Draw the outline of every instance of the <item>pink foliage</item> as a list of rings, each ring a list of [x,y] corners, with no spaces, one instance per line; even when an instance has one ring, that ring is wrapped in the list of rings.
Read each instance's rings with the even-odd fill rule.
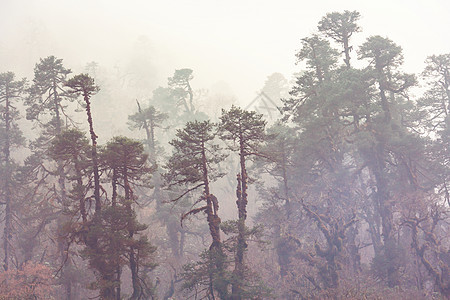
[[[5,272],[0,273],[0,299],[52,299],[51,294],[53,290],[52,282],[53,278],[51,269],[45,265],[32,262],[28,262],[20,269],[9,270]]]

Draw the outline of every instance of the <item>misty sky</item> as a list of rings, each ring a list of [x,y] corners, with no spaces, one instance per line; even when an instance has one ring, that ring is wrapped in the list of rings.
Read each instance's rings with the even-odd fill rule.
[[[337,1],[257,1],[233,0],[157,1],[33,0],[0,0],[0,72],[13,71],[20,76],[32,77],[32,70],[39,58],[54,55],[63,59],[66,66],[72,68],[74,72],[82,72],[86,63],[93,61],[111,68],[124,64],[134,55],[148,58],[148,65],[154,72],[155,86],[164,85],[175,69],[190,68],[194,70],[193,88],[209,88],[219,83],[228,85],[243,106],[250,101],[262,87],[267,76],[274,72],[281,72],[289,79],[292,73],[299,70],[299,66],[295,66],[295,53],[300,47],[300,39],[315,32],[318,21],[328,12],[348,10],[358,10],[362,16],[360,22],[363,32],[356,35],[353,44],[358,45],[371,35],[387,36],[404,49],[406,71],[419,73],[423,68],[426,55],[449,53],[450,4],[448,0],[415,0]]]

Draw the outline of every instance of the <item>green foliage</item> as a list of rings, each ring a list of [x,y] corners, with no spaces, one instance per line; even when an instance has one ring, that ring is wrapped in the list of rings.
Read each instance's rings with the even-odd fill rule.
[[[219,295],[220,299],[229,299],[230,295],[229,294],[228,287],[231,283],[231,272],[226,271],[226,267],[229,263],[226,256],[222,251],[217,251],[217,249],[204,250],[200,255],[200,260],[196,262],[187,264],[183,266],[183,271],[182,275],[183,281],[183,289],[191,293],[199,289],[205,289],[203,293],[207,295],[207,297],[212,297],[211,292],[207,289],[211,285],[214,291],[220,291]],[[216,265],[221,265],[225,268],[218,269]]]
[[[4,73],[0,73],[0,113],[2,117],[0,120],[0,145],[2,162],[5,158],[6,150],[10,152],[13,149],[24,145],[25,140],[19,127],[17,122],[20,117],[18,109],[16,107],[16,102],[21,98],[26,87],[26,79],[22,79],[17,81],[15,79],[15,74],[12,72],[6,72]]]
[[[427,126],[427,130],[440,132],[449,126],[444,122],[448,122],[448,117],[450,113],[450,54],[443,54],[441,55],[432,55],[427,58],[425,70],[423,71],[422,76],[427,82],[427,86],[428,88],[424,95],[418,102],[421,112],[420,117],[420,121],[425,120],[425,126]]]
[[[160,112],[152,106],[149,107],[144,109],[134,114],[129,116],[129,120],[133,123],[130,124],[132,129],[133,128],[140,129],[144,129],[146,123],[154,123],[155,128],[156,127],[161,127],[161,123],[167,119],[169,114]]]
[[[183,105],[185,109],[185,112],[194,113],[195,110],[193,102],[193,91],[190,85],[190,82],[193,78],[193,70],[189,69],[180,69],[175,71],[174,76],[169,78],[168,79],[168,84],[171,89],[172,94],[177,100],[178,98],[177,105]]]
[[[174,151],[165,167],[168,171],[164,176],[169,186],[178,185],[186,185],[190,187],[201,182],[201,185],[205,185],[204,180],[213,181],[225,175],[217,171],[216,165],[225,159],[226,155],[220,153],[220,146],[214,143],[215,135],[215,125],[209,121],[193,121],[186,124],[185,128],[177,130],[176,138],[169,143],[174,147]],[[207,169],[203,169],[206,163]]]
[[[257,155],[258,149],[265,141],[265,127],[267,122],[263,119],[263,115],[257,113],[253,111],[251,112],[247,111],[233,105],[229,111],[223,110],[220,118],[219,133],[221,139],[227,142],[227,146],[233,151],[242,151],[243,156],[252,155]]]
[[[402,48],[389,39],[378,36],[370,36],[367,40],[359,49],[359,59],[369,59],[371,64],[372,64],[378,69],[383,69],[389,66],[394,67],[398,67],[403,63],[403,59]]]
[[[154,106],[163,113],[169,115],[169,122],[173,122],[177,120],[172,120],[178,113],[178,109],[177,100],[172,93],[172,90],[169,88],[159,87],[153,91],[152,97],[149,102],[150,102],[150,106]]]
[[[316,35],[311,36],[313,37],[302,39],[302,48],[296,55],[299,62],[306,60],[308,70],[314,73],[318,81],[320,82],[328,77],[331,71],[335,65],[337,61],[338,53],[335,49],[331,48],[330,43]]]
[[[67,161],[82,155],[87,155],[89,148],[89,143],[84,133],[77,129],[71,129],[64,131],[53,139],[51,144],[48,150],[49,154],[53,159],[58,160],[63,160]]]
[[[394,268],[398,268],[407,263],[405,260],[406,256],[405,253],[405,249],[404,249],[398,245],[394,245],[394,246],[390,248],[393,253],[389,253],[389,257],[385,251],[375,255],[370,264],[370,268],[373,275],[376,279],[387,283],[389,279],[388,276],[389,269]],[[391,257],[395,257],[396,259],[392,261]]]
[[[356,11],[349,11],[347,10],[342,13],[337,12],[329,13],[319,22],[318,29],[321,33],[322,32],[328,37],[332,39],[343,46],[345,56],[344,61],[347,67],[350,68],[350,52],[353,48],[349,44],[350,37],[355,33],[361,30],[357,23],[360,17],[360,13]]]
[[[60,126],[62,117],[59,113],[64,114],[65,105],[61,102],[64,100],[72,101],[74,99],[66,92],[65,87],[66,79],[67,75],[71,73],[71,70],[64,67],[61,59],[59,59],[54,56],[50,56],[43,59],[41,58],[39,63],[35,64],[33,83],[29,90],[30,95],[24,104],[28,105],[27,112],[27,118],[31,120],[39,120],[41,116],[48,114],[56,121],[57,126]]]
[[[148,154],[144,153],[143,143],[123,136],[113,137],[113,138],[101,151],[100,156],[103,163],[108,169],[117,169],[117,176],[123,179],[127,179],[129,183],[136,182],[140,182],[140,184],[148,183],[151,174],[154,170],[154,168],[149,166],[147,160]]]
[[[329,37],[339,43],[343,43],[345,38],[349,38],[352,34],[361,30],[361,29],[356,22],[360,19],[360,13],[356,11],[350,11],[346,10],[342,13],[337,12],[327,13],[321,20],[318,27],[319,31],[323,32]]]
[[[75,76],[66,82],[65,85],[71,89],[69,93],[77,95],[81,94],[85,97],[90,97],[98,92],[100,88],[94,84],[94,79],[87,74],[80,74]]]

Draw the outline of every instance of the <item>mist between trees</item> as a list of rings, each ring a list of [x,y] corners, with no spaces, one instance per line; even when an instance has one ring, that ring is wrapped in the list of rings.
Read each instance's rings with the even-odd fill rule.
[[[99,133],[110,119],[114,86],[99,75],[97,63],[89,63],[83,74],[73,74],[60,57],[48,56],[37,61],[32,79],[17,79],[13,72],[0,73],[0,134],[2,229],[2,271],[0,275],[0,299],[414,299],[448,299],[450,295],[449,187],[450,173],[450,54],[429,55],[422,74],[409,74],[402,71],[403,56],[401,47],[387,37],[371,36],[360,45],[352,45],[352,37],[361,31],[358,11],[331,12],[319,20],[316,33],[302,39],[296,56],[301,69],[291,83],[280,73],[271,74],[256,98],[245,107],[230,105],[216,112],[202,110],[201,100],[206,92],[192,85],[194,70],[186,68],[175,70],[165,86],[156,88],[151,95],[136,99],[134,111],[122,125],[116,122],[125,116],[115,116],[112,126],[129,127],[134,136],[114,136],[109,141]],[[231,104],[232,99],[219,100]]]

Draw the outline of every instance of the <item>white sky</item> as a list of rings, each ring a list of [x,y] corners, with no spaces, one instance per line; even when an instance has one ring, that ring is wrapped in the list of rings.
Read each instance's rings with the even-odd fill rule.
[[[176,68],[190,68],[194,70],[194,88],[208,88],[218,82],[224,81],[229,85],[243,105],[251,101],[257,91],[261,89],[267,76],[274,72],[281,72],[288,78],[299,68],[295,66],[295,53],[300,47],[300,39],[316,31],[317,22],[328,12],[348,10],[358,10],[362,16],[360,22],[363,32],[356,35],[353,42],[355,48],[371,35],[387,36],[404,49],[406,71],[419,73],[423,68],[423,62],[428,55],[450,53],[450,0],[413,0],[339,1],[335,0],[319,1],[209,0],[150,0],[146,1],[82,0],[0,0],[0,72],[12,70],[20,76],[32,77],[32,70],[39,57],[54,55],[63,59],[67,67],[80,71],[87,62],[93,61],[111,67],[126,60],[139,36],[146,36],[151,43],[150,51],[157,76],[155,85],[166,85],[167,77],[171,76]]]

